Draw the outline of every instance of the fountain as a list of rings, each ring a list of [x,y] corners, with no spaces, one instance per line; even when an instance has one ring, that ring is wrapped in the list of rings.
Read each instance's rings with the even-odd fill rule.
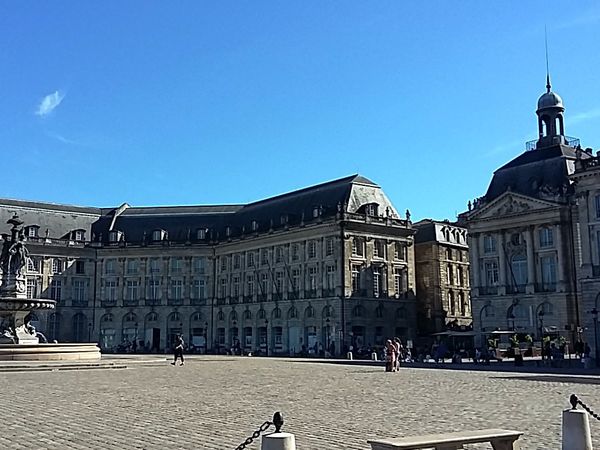
[[[22,228],[23,222],[16,214],[6,222],[11,226],[10,235],[3,234],[3,244],[0,257],[0,360],[76,360],[83,359],[87,360],[100,358],[99,348],[94,344],[71,344],[45,343],[46,338],[31,325],[32,311],[54,309],[56,301],[47,299],[33,299],[27,297],[27,277],[26,272],[29,255]],[[44,343],[40,343],[40,336]]]

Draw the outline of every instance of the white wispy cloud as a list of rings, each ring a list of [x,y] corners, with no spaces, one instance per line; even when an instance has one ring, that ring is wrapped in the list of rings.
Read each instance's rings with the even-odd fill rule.
[[[45,134],[49,137],[57,140],[65,144],[73,145],[77,145],[84,146],[85,144],[81,142],[65,137],[61,134],[49,131]]]
[[[573,125],[577,124],[593,119],[600,117],[600,108],[596,108],[591,110],[578,113],[566,117],[566,123],[569,125]]]
[[[66,95],[60,91],[56,91],[47,95],[41,100],[37,110],[35,114],[42,117],[46,116],[51,113],[54,109],[60,105]]]

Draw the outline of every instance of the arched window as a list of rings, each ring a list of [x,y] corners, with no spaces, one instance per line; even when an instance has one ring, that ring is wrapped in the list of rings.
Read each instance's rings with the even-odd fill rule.
[[[357,305],[353,308],[352,312],[352,316],[355,317],[363,317],[364,315],[364,307],[361,305]]]
[[[305,310],[305,317],[308,318],[313,318],[315,314],[314,308],[313,307],[309,305]]]
[[[452,249],[448,248],[447,250],[446,248],[446,259],[450,260],[454,259],[452,257]]]
[[[179,312],[174,311],[176,312],[172,312],[169,316],[169,321],[173,322],[180,321],[181,319]]]
[[[492,305],[488,305],[484,307],[483,312],[484,317],[495,317],[495,309]]]
[[[113,322],[114,318],[113,314],[109,313],[104,315],[103,315],[101,319],[101,322],[106,323]]]
[[[137,319],[136,315],[132,312],[130,312],[124,316],[123,321],[126,322],[135,322]]]
[[[223,321],[224,319],[224,312],[222,311],[218,311],[217,316],[217,320],[219,321]]]
[[[236,311],[235,310],[231,311],[231,312],[229,317],[230,321],[236,321],[238,320],[238,316]]]
[[[333,315],[333,310],[331,306],[330,305],[326,305],[323,309],[323,314],[322,312],[323,317],[328,318],[332,317]]]
[[[243,319],[248,320],[252,319],[252,312],[249,310],[244,310],[243,315]]]
[[[158,321],[158,314],[155,312],[150,312],[147,316],[147,322],[154,322]]]
[[[456,316],[456,304],[454,294],[454,292],[450,291],[448,293],[448,297],[450,310],[450,314],[454,316],[455,314]]]
[[[274,309],[272,313],[272,318],[275,319],[280,319],[281,317],[281,309],[278,307]]]
[[[298,316],[298,311],[295,307],[291,307],[288,311],[288,319],[296,319]]]
[[[553,315],[553,306],[551,303],[547,302],[543,303],[542,303],[539,308],[540,311],[543,311],[544,315]]]
[[[265,319],[266,315],[266,314],[265,310],[261,308],[258,312],[257,314],[257,318],[260,319]]]
[[[193,321],[197,321],[198,322],[202,320],[203,318],[202,313],[198,311],[199,312],[194,312],[191,317],[192,322]]]

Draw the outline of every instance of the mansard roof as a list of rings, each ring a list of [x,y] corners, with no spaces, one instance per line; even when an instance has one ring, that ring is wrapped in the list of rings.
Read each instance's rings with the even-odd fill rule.
[[[121,211],[113,210],[95,224],[93,231],[96,236],[102,235],[102,241],[107,241],[109,231],[116,230],[124,233],[126,242],[140,242],[149,238],[152,231],[158,229],[167,231],[169,240],[179,241],[188,239],[195,242],[199,228],[208,230],[207,238],[213,240],[224,239],[228,231],[230,237],[281,228],[335,216],[339,208],[347,208],[348,212],[355,212],[361,206],[367,203],[378,203],[384,209],[389,206],[392,217],[399,217],[377,184],[359,174],[346,177],[243,205],[185,206],[145,207],[121,207]],[[253,230],[253,222],[257,228]]]
[[[528,151],[523,153],[495,171],[491,182],[483,199],[486,203],[493,200],[509,190],[518,193],[535,198],[548,198],[549,193],[555,194],[556,198],[563,197],[570,192],[570,183],[568,177],[574,170],[574,162],[576,158],[576,150],[569,146],[559,144],[550,147]],[[582,151],[582,158],[590,158],[586,153]]]

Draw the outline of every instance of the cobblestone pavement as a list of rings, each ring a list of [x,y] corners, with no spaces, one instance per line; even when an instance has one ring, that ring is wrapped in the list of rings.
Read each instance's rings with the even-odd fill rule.
[[[378,367],[350,366],[276,359],[221,357],[196,357],[181,367],[155,361],[150,364],[130,364],[128,369],[43,372],[0,373],[0,403],[3,409],[0,424],[0,448],[15,449],[233,449],[276,410],[282,411],[286,421],[283,430],[296,434],[297,449],[368,449],[367,439],[495,427],[525,431],[523,449],[560,449],[561,411],[568,406],[568,395],[576,393],[591,406],[600,409],[600,379],[563,376],[548,378],[538,375],[403,368],[400,373],[385,373]],[[600,423],[590,418],[595,447],[600,447]]]

